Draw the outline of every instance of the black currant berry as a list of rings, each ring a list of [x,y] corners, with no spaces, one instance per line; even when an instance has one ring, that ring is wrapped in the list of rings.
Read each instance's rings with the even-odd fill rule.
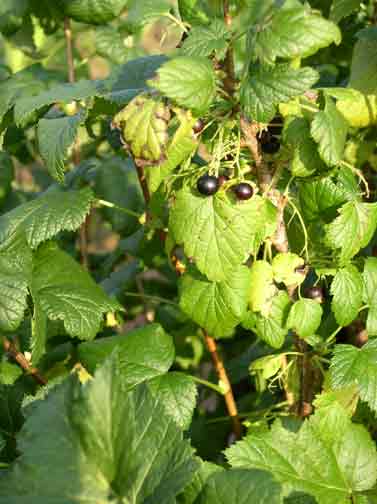
[[[204,128],[205,124],[204,123],[201,119],[198,119],[193,126],[193,129],[194,133],[198,134],[201,133]]]
[[[276,116],[271,122],[268,127],[268,130],[271,135],[280,135],[282,132],[283,126],[283,122],[281,117],[280,116]]]
[[[271,135],[269,131],[265,130],[264,130],[260,133],[259,138],[259,140],[261,144],[265,144],[270,142],[271,140]]]
[[[219,187],[219,181],[217,177],[206,174],[200,177],[197,182],[197,188],[200,193],[204,195],[209,196],[214,194],[218,191]]]
[[[262,152],[269,154],[274,154],[278,152],[280,148],[280,144],[278,140],[274,137],[273,138],[272,136],[270,141],[266,143],[262,143],[261,146]]]
[[[247,183],[243,182],[238,184],[234,187],[234,191],[236,196],[238,200],[246,200],[250,199],[253,195],[253,189],[251,185]]]
[[[305,293],[307,297],[316,301],[320,303],[323,303],[324,301],[324,296],[323,289],[319,286],[314,286],[309,288],[308,288]]]

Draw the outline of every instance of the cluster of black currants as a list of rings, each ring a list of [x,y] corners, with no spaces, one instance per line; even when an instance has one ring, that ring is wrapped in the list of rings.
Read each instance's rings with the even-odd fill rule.
[[[276,116],[266,130],[262,132],[259,138],[262,152],[269,154],[274,154],[278,152],[280,148],[279,136],[280,136],[282,131],[283,125],[281,118],[278,116]]]
[[[229,178],[223,175],[218,177],[207,174],[200,177],[197,182],[197,188],[200,193],[207,196],[210,196],[216,193],[219,189]],[[253,195],[253,188],[249,183],[245,182],[241,182],[234,186],[233,185],[233,190],[238,200],[246,200],[250,199]]]

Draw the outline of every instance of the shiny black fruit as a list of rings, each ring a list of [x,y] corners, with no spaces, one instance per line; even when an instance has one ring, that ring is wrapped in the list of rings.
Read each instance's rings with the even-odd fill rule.
[[[203,130],[205,125],[203,121],[200,119],[198,119],[193,126],[193,129],[194,133],[199,134]]]
[[[269,154],[274,154],[278,152],[280,148],[280,144],[278,140],[274,137],[273,138],[272,136],[270,141],[266,143],[262,143],[261,146],[262,152]]]
[[[246,200],[250,199],[253,195],[253,189],[251,185],[245,182],[241,182],[243,183],[240,183],[234,187],[234,192],[238,200]]]
[[[204,195],[209,196],[215,194],[218,190],[220,185],[217,177],[206,174],[200,177],[197,182],[197,188],[200,193]]]
[[[316,301],[320,303],[324,303],[324,294],[323,289],[319,286],[315,286],[308,288],[305,293],[307,297]]]

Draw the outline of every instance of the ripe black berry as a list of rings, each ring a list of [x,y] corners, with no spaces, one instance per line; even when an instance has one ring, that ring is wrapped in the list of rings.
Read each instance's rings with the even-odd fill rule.
[[[323,303],[324,301],[324,296],[323,289],[319,286],[314,286],[309,288],[308,288],[305,293],[307,297],[316,301],[320,303]]]
[[[218,191],[219,187],[219,181],[217,177],[206,174],[200,177],[197,182],[197,188],[200,193],[204,195],[209,196],[214,194]]]
[[[270,142],[271,140],[271,135],[269,131],[265,130],[264,130],[260,133],[259,138],[259,140],[261,144],[265,144]]]
[[[283,122],[281,117],[280,116],[276,116],[271,122],[268,127],[268,130],[271,135],[280,135],[282,131],[283,127]]]
[[[264,153],[270,154],[274,154],[278,152],[280,148],[280,144],[276,138],[275,137],[271,137],[271,139],[269,142],[261,144],[261,148]]]
[[[251,185],[247,183],[243,182],[241,183],[240,183],[234,187],[234,191],[237,198],[237,199],[242,200],[246,200],[250,199],[253,195],[253,189]]]
[[[198,134],[203,130],[205,125],[203,121],[200,119],[198,119],[193,126],[193,129],[194,133]]]

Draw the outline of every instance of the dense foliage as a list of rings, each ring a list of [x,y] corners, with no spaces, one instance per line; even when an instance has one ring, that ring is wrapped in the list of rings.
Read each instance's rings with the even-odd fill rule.
[[[372,504],[377,502],[377,188],[377,8],[375,0],[0,0],[0,504],[216,504]]]

